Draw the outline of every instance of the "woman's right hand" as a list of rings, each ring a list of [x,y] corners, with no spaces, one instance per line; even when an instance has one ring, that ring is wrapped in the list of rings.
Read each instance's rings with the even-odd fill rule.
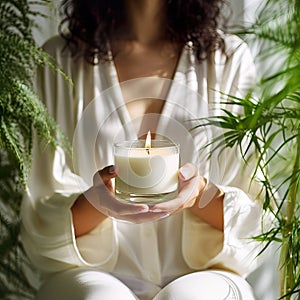
[[[100,212],[106,216],[134,223],[142,223],[156,220],[170,215],[166,212],[150,212],[148,205],[144,204],[132,203],[128,203],[122,202],[116,199],[114,193],[112,185],[112,179],[117,176],[118,168],[112,165],[113,166],[108,166],[99,171],[94,175],[93,182],[93,186],[88,191],[84,193],[85,198]]]

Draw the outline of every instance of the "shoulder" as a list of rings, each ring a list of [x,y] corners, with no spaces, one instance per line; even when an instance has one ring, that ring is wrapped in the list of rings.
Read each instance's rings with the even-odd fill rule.
[[[68,46],[66,38],[65,40],[61,35],[56,35],[47,40],[42,46],[43,50],[53,57],[56,61],[61,63],[68,62],[75,62],[79,59],[78,58],[82,57],[81,45],[77,44],[78,48],[76,49],[76,53],[73,53]]]
[[[52,37],[45,42],[42,47],[46,52],[53,56],[59,52],[63,53],[63,50],[67,51],[66,42],[61,36],[57,35]]]
[[[223,39],[225,48],[224,48],[226,56],[229,57],[233,56],[234,55],[250,55],[250,50],[246,42],[238,36],[234,34],[226,33],[221,32],[221,36]]]

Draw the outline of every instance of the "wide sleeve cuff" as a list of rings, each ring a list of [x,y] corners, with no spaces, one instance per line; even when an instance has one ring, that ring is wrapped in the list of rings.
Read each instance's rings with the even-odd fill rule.
[[[30,198],[23,202],[21,214],[22,216],[22,222],[21,237],[25,250],[33,263],[39,269],[46,273],[59,271],[77,266],[100,267],[108,272],[114,267],[117,257],[117,243],[114,222],[108,218],[93,230],[84,236],[77,238],[75,236],[72,220],[71,207],[78,195],[66,196],[60,194],[56,194],[50,199],[42,199],[33,205]]]
[[[183,227],[182,249],[184,258],[189,267],[196,270],[210,268],[225,269],[230,270],[243,276],[246,276],[258,266],[260,259],[257,255],[261,251],[263,244],[254,240],[253,237],[262,232],[262,225],[263,211],[259,204],[251,200],[242,190],[232,187],[218,186],[224,193],[224,231],[215,229],[187,210],[184,212]]]

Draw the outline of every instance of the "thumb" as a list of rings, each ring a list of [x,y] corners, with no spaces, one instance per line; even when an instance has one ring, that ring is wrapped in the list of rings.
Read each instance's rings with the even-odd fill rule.
[[[114,165],[110,165],[100,170],[96,173],[94,174],[93,179],[93,185],[96,186],[103,184],[105,185],[109,183],[109,181],[117,175],[118,167]]]
[[[184,181],[188,180],[198,175],[198,170],[196,166],[190,163],[186,163],[186,164],[182,166],[179,170],[179,177]]]

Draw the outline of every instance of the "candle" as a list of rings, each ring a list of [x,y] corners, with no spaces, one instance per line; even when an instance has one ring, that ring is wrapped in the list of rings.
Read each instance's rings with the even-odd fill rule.
[[[179,145],[166,140],[155,140],[151,141],[151,136],[149,131],[146,141],[125,141],[114,145],[114,150],[115,164],[120,168],[115,183],[115,191],[117,199],[133,202],[146,203],[151,204],[166,201],[175,197],[177,193],[178,183],[179,153]]]

